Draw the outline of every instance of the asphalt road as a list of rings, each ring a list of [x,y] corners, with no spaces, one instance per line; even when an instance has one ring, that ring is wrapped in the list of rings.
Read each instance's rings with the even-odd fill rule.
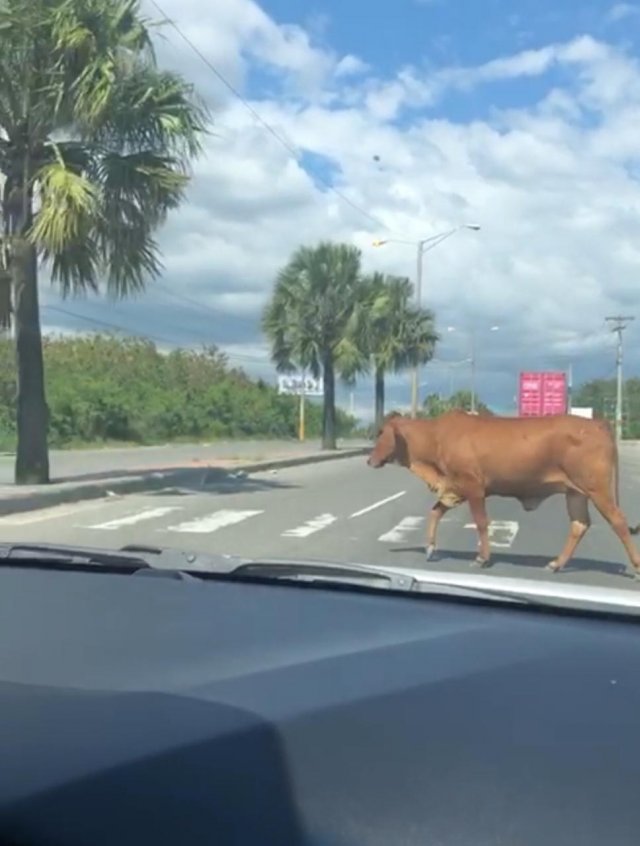
[[[212,469],[198,489],[174,489],[111,497],[0,517],[0,541],[56,542],[116,548],[131,542],[199,551],[228,553],[251,557],[295,557],[467,572],[475,552],[476,536],[466,505],[454,510],[440,524],[438,560],[426,562],[424,554],[425,517],[434,499],[424,485],[406,470],[392,465],[377,471],[367,467],[363,457],[243,476]],[[592,514],[593,526],[579,548],[578,557],[558,576],[543,569],[562,547],[568,526],[563,497],[553,497],[533,513],[525,513],[515,501],[501,499],[489,499],[489,514],[492,521],[493,564],[484,573],[561,580],[639,589],[638,583],[631,579],[621,544],[599,514]],[[621,503],[632,523],[640,522],[640,456],[631,456],[622,466]]]

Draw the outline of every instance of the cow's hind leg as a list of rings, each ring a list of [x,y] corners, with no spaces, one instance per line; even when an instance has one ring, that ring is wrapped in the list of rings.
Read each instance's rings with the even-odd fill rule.
[[[488,528],[489,522],[486,510],[485,498],[481,495],[476,496],[469,496],[468,499],[471,513],[476,526],[479,538],[479,550],[476,558],[475,563],[481,566],[485,566],[489,563],[490,555],[490,549]]]
[[[609,492],[601,493],[596,493],[590,492],[590,498],[601,514],[611,526],[621,541],[634,568],[637,577],[640,578],[640,555],[632,540],[630,530],[625,515],[616,503]]]
[[[427,530],[427,537],[426,556],[427,560],[431,559],[435,553],[437,545],[437,530],[440,521],[449,508],[441,502],[436,502],[430,512]]]
[[[590,519],[588,507],[588,497],[576,491],[568,491],[566,495],[566,501],[570,522],[569,534],[561,553],[547,565],[547,569],[556,572],[563,568],[573,555],[577,546],[586,533],[590,525]]]

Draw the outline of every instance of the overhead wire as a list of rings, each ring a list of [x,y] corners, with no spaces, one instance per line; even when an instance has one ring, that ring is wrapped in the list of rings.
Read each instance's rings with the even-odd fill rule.
[[[124,333],[127,337],[138,337],[174,347],[178,345],[176,341],[155,334],[144,332],[137,332],[128,327],[96,318],[53,305],[43,305],[42,309],[48,311],[57,312],[76,319],[108,329]],[[256,363],[269,363],[266,357],[255,356],[227,351],[223,347],[219,347],[221,352],[228,358]]]
[[[259,124],[293,157],[297,164],[301,166],[299,151],[276,131],[260,114],[255,108],[205,55],[182,30],[167,14],[156,0],[148,0],[178,35],[209,69],[223,86],[233,94]],[[378,227],[386,231],[391,231],[389,227],[349,198],[330,181],[324,178],[321,174],[315,173],[313,177],[346,204]]]

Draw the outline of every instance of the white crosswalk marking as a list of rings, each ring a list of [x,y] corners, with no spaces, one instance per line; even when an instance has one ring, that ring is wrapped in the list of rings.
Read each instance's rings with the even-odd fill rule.
[[[490,545],[497,548],[510,548],[512,545],[519,531],[519,523],[516,521],[504,521],[496,520],[489,523],[488,531],[489,535]],[[476,529],[476,523],[469,523],[464,525],[466,529]]]
[[[404,518],[394,527],[389,531],[379,536],[378,540],[381,542],[400,542],[404,540],[406,535],[419,529],[424,521],[424,517],[420,516],[409,516]]]
[[[77,516],[81,513],[88,511],[104,508],[106,501],[103,499],[86,502],[82,502],[52,506],[48,508],[6,515],[0,518],[0,527],[9,526],[21,526],[66,517]]]
[[[287,530],[282,533],[282,537],[288,537],[303,538],[323,529],[335,522],[339,518],[329,513],[320,515],[309,520],[303,524],[295,528]]]
[[[251,517],[263,513],[263,510],[239,510],[223,509],[207,515],[169,527],[165,530],[170,531],[184,533],[212,533],[224,527],[239,523]]]
[[[119,518],[86,527],[95,530],[116,530],[125,526],[135,525],[137,523],[161,517],[178,510],[182,510],[182,508],[177,506],[167,506],[148,509]]]

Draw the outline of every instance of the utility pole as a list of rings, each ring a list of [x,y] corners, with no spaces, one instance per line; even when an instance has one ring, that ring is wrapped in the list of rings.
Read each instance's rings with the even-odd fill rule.
[[[622,438],[622,374],[623,352],[623,331],[627,328],[627,324],[635,319],[634,316],[615,315],[604,318],[606,322],[611,324],[611,331],[617,334],[617,352],[616,359],[617,383],[615,417],[615,430],[616,440],[619,444]]]
[[[423,263],[423,256],[425,241],[422,240],[417,243],[417,265],[415,295],[417,308],[420,309],[422,304],[422,285]],[[411,404],[411,417],[416,419],[418,408],[420,371],[420,367],[417,363],[413,368],[412,379]]]

